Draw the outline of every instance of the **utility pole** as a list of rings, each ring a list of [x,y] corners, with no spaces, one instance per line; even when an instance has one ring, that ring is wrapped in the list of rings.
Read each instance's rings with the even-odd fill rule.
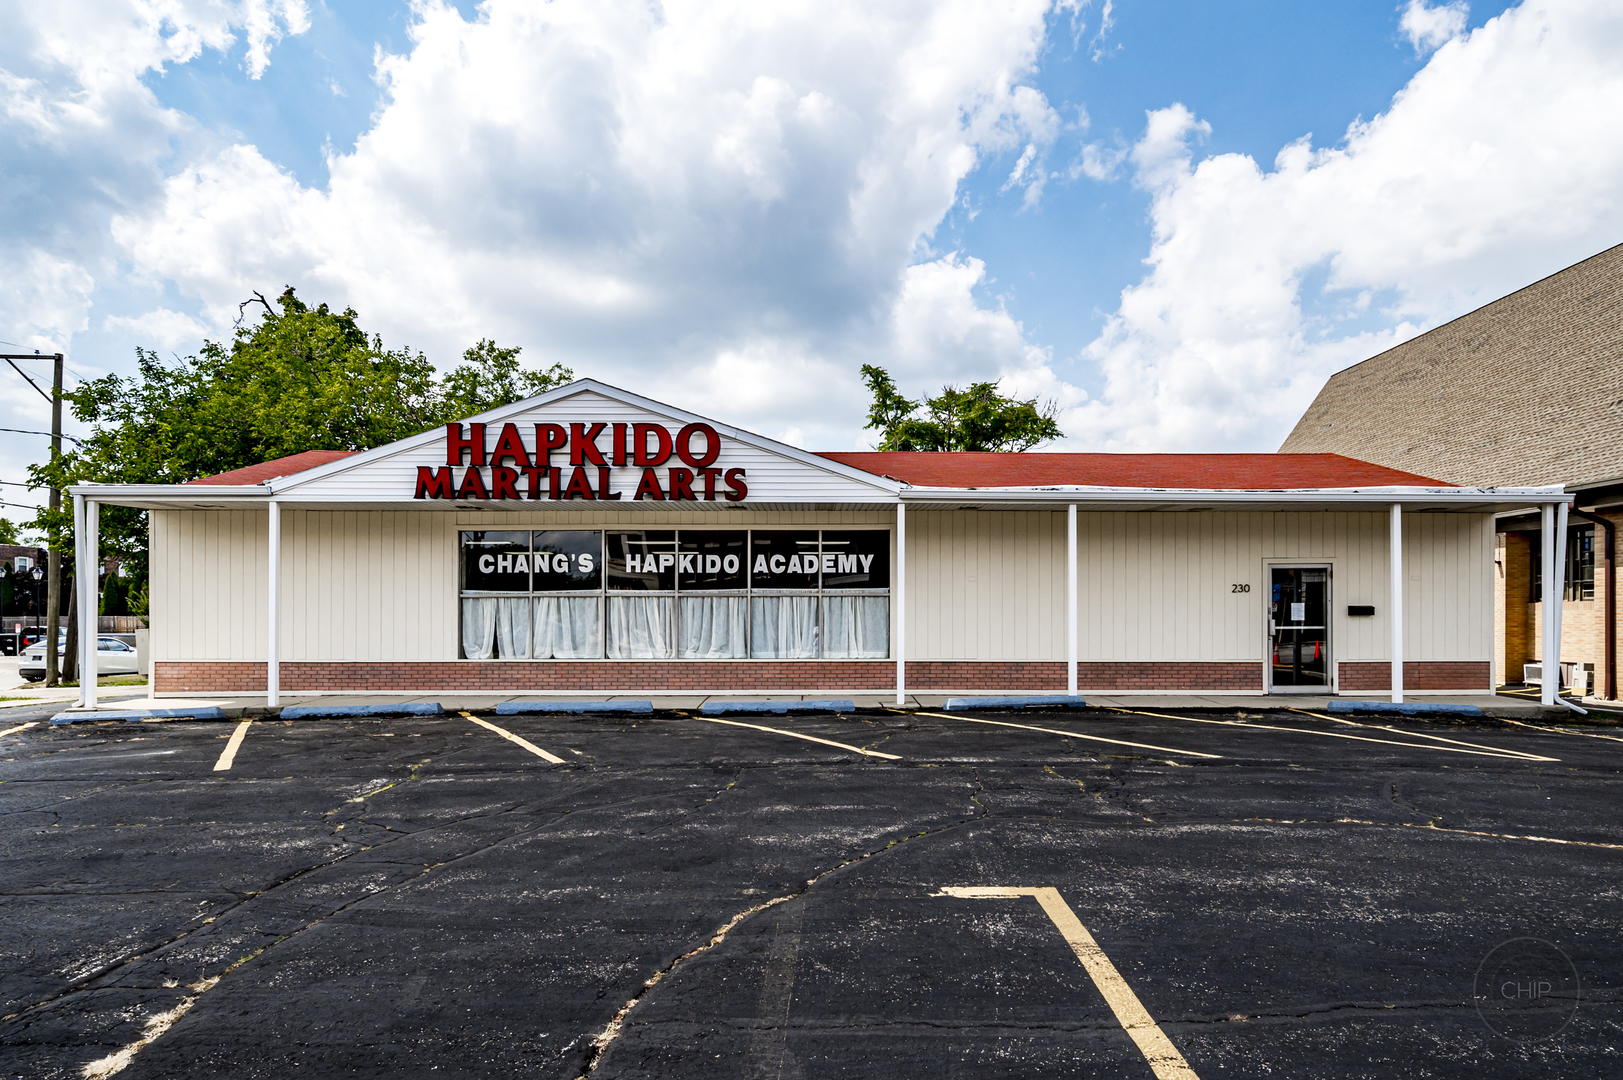
[[[45,657],[46,676],[45,685],[51,687],[59,685],[60,673],[56,645],[60,631],[61,583],[61,555],[58,544],[51,543],[48,535],[48,568]],[[62,439],[62,395],[64,368],[64,354],[54,353],[53,389],[49,399],[52,413],[51,438],[51,462],[54,467],[60,458]],[[0,354],[0,358],[16,368],[15,360],[39,360],[45,358],[37,353],[33,354]],[[49,510],[54,513],[61,508],[61,491],[54,485],[49,491]],[[44,393],[25,372],[16,369],[42,397]]]
[[[46,674],[45,685],[50,688],[59,685],[60,675],[57,648],[60,622],[61,574],[61,556],[58,543],[51,543],[48,552],[48,571],[46,645],[45,650]],[[51,462],[53,467],[57,464],[61,449],[62,415],[63,355],[59,352],[54,355],[53,375],[51,443]],[[61,491],[53,486],[49,491],[49,509],[54,513],[60,509]]]

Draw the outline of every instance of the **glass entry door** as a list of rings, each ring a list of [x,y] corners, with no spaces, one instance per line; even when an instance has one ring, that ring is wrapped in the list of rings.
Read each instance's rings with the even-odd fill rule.
[[[1270,568],[1271,586],[1268,655],[1270,690],[1284,692],[1298,691],[1325,692],[1330,688],[1329,593],[1329,566]]]

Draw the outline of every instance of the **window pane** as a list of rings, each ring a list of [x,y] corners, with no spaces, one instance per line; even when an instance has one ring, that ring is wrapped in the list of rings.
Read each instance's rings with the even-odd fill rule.
[[[889,598],[885,596],[826,596],[824,600],[823,617],[823,656],[829,658],[862,658],[882,659],[888,657]]]
[[[704,532],[683,530],[680,536],[678,569],[680,589],[685,591],[726,590],[744,590],[747,586],[745,567],[747,556],[747,534],[743,532]]]
[[[534,555],[532,559],[533,590],[538,592],[597,591],[601,581],[601,533],[594,531],[538,531],[533,534]]]
[[[751,656],[758,658],[815,658],[818,653],[817,600],[815,596],[752,597]]]
[[[751,534],[751,582],[755,589],[816,589],[818,585],[818,533],[814,531],[756,531]]]
[[[746,632],[748,599],[742,596],[685,596],[680,598],[680,656],[686,659],[721,659],[742,658],[748,655]]]
[[[607,534],[607,584],[611,591],[674,591],[676,579],[676,533],[670,529],[630,532],[611,532]]]
[[[496,607],[495,631],[496,657],[502,659],[528,659],[531,652],[531,600],[527,597],[502,598],[491,598]]]
[[[462,658],[479,660],[490,659],[494,654],[496,626],[496,606],[499,598],[463,598],[462,603]]]
[[[823,588],[828,589],[883,589],[889,587],[890,532],[886,531],[825,531],[822,535],[822,554]]]
[[[601,602],[597,596],[543,596],[534,599],[534,657],[538,659],[596,659],[603,657],[602,621]]]
[[[465,531],[460,534],[462,546],[462,590],[469,591],[528,592],[530,587],[530,534],[526,531]]]
[[[667,659],[674,656],[675,596],[612,596],[607,599],[608,611],[608,630],[607,655],[612,659]]]

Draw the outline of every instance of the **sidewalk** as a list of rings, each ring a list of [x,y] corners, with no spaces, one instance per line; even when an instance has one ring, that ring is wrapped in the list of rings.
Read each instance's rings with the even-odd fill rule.
[[[537,692],[395,695],[283,694],[281,706],[362,707],[373,713],[386,714],[390,706],[436,704],[447,712],[492,710],[501,702],[652,702],[654,709],[694,711],[711,702],[849,700],[857,709],[897,709],[894,692],[821,690],[804,692],[745,691],[716,694]],[[1323,711],[1331,700],[1375,703],[1385,699],[1370,696],[1264,695],[1112,695],[1082,693],[1082,697],[1090,708],[1116,708],[1139,711],[1172,710],[1262,711],[1288,709]],[[97,713],[147,713],[159,718],[186,715],[188,709],[213,717],[260,717],[279,713],[265,708],[263,695],[227,695],[187,698],[119,694],[120,687],[101,687]],[[1558,706],[1548,710],[1536,700],[1481,693],[1414,697],[1410,703],[1475,705],[1488,715],[1527,719],[1538,717],[1578,719],[1578,715]],[[941,711],[951,697],[1052,697],[1052,691],[1024,695],[998,691],[959,691],[909,694],[904,710]],[[64,698],[49,699],[72,704],[77,694],[70,689]]]

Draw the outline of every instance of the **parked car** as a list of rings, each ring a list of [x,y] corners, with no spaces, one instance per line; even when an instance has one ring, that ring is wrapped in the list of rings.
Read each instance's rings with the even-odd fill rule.
[[[21,651],[44,638],[47,630],[44,626],[24,626],[19,630],[0,634],[0,654],[8,656],[19,655]]]
[[[134,674],[138,671],[136,650],[127,643],[115,637],[99,635],[97,647],[98,675]],[[44,645],[37,643],[24,650],[19,668],[19,676],[28,681],[39,681],[45,678],[45,662]],[[60,671],[61,658],[65,655],[66,636],[64,632],[58,639],[58,662]]]

